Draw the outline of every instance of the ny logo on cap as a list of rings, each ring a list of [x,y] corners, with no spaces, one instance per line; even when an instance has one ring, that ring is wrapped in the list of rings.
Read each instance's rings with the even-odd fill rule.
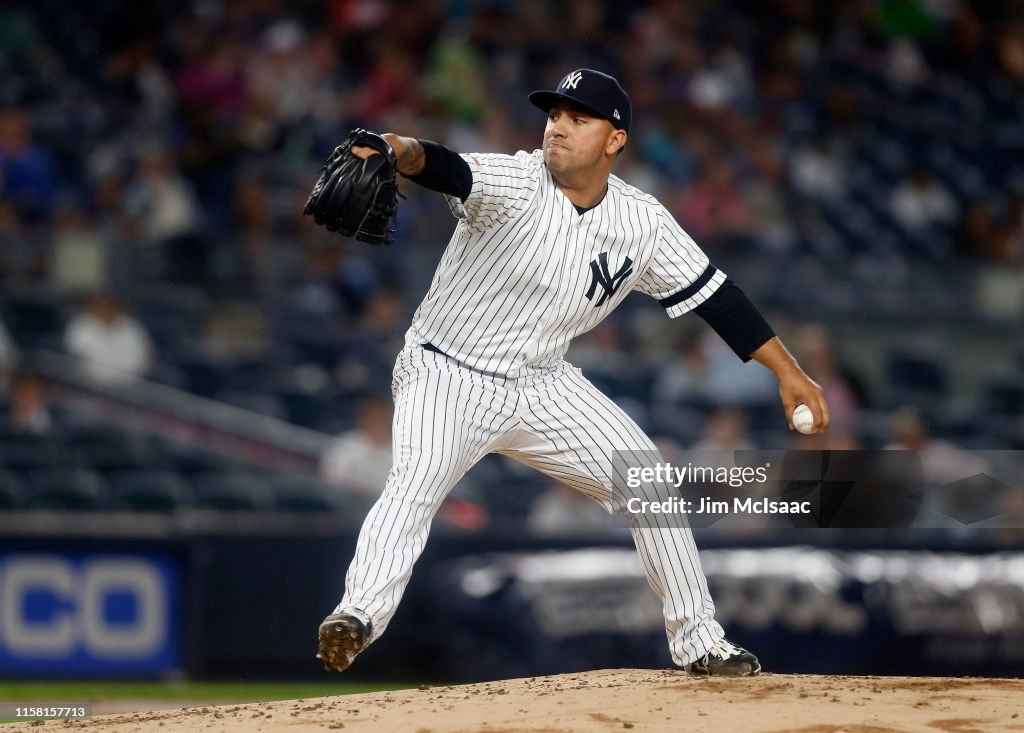
[[[582,78],[582,71],[574,71],[565,77],[561,85],[562,88],[569,88],[576,89],[577,85]]]

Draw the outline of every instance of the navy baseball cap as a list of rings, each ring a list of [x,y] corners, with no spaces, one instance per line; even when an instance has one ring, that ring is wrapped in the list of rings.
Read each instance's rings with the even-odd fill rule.
[[[554,91],[541,90],[532,92],[528,97],[531,103],[546,112],[559,100],[567,99],[579,104],[611,122],[615,127],[629,132],[631,120],[631,104],[628,96],[616,79],[611,76],[595,70],[583,68],[572,71],[563,77]]]

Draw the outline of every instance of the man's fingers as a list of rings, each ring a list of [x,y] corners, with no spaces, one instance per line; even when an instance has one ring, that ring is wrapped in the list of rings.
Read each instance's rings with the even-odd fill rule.
[[[816,415],[817,431],[821,432],[828,428],[830,421],[830,414],[827,403],[823,395],[819,395],[817,402],[820,413],[820,423],[818,423],[819,417],[818,412]]]

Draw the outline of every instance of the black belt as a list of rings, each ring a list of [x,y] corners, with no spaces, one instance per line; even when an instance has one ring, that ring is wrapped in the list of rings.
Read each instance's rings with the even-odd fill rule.
[[[420,344],[423,349],[443,356],[461,367],[484,375],[493,378],[508,380],[510,378],[505,375],[493,372],[484,371],[468,365],[450,356],[432,344],[428,342]]]

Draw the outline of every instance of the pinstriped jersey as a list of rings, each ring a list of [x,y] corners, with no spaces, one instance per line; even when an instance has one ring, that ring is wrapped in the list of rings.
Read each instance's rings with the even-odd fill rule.
[[[458,222],[427,293],[416,312],[405,340],[408,345],[430,343],[447,355],[479,370],[521,377],[533,368],[552,366],[563,357],[572,339],[601,322],[634,289],[656,298],[673,318],[703,303],[726,278],[656,199],[610,175],[607,192],[601,202],[581,215],[553,181],[539,149],[530,153],[461,155],[472,171],[473,185],[467,200],[447,197]]]

